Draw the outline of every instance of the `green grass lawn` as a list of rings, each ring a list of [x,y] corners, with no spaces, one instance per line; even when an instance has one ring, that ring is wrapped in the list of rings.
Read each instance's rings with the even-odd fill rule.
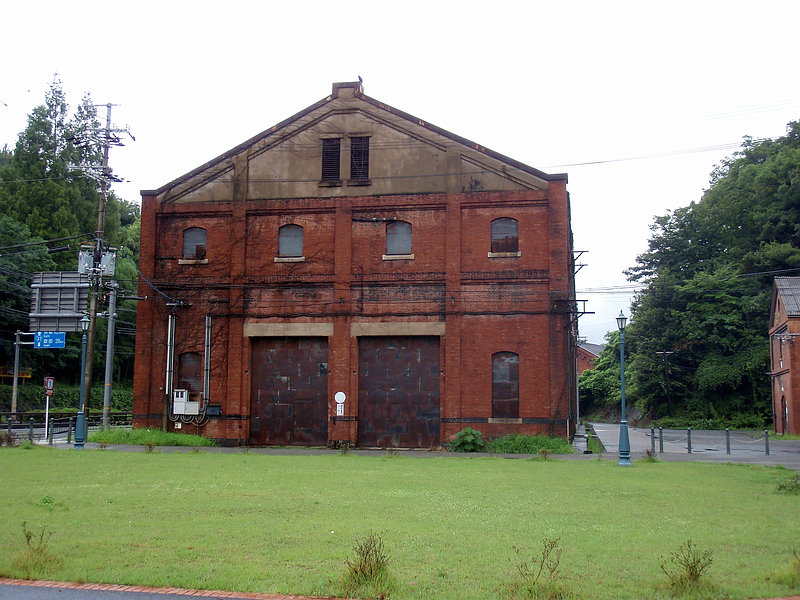
[[[799,593],[778,576],[789,567],[800,544],[800,495],[777,493],[777,483],[790,479],[793,473],[783,469],[696,463],[637,462],[632,468],[619,468],[609,461],[512,460],[464,455],[429,459],[384,455],[275,456],[250,453],[124,453],[112,451],[0,448],[1,575],[24,576],[18,563],[26,547],[22,524],[36,534],[45,526],[53,533],[47,548],[57,559],[29,573],[35,578],[313,595],[342,594],[341,579],[356,540],[379,531],[391,555],[392,599],[508,598],[522,557],[533,557],[545,538],[560,537],[561,559],[557,582],[566,597],[582,599],[672,598],[659,564],[690,538],[697,548],[714,552],[703,598],[757,598]]]

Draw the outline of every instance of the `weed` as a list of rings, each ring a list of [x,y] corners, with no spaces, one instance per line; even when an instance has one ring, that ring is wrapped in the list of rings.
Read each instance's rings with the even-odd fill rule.
[[[551,453],[552,455],[552,450],[548,448],[543,448],[539,449],[538,453],[541,457],[545,461]]]
[[[666,559],[662,557],[660,567],[669,580],[672,588],[677,591],[683,591],[697,587],[702,577],[712,563],[713,558],[711,550],[699,551],[690,538]]]
[[[655,463],[660,461],[656,452],[649,448],[645,450],[644,455],[640,460],[643,462]]]
[[[486,451],[490,453],[499,454],[535,454],[540,453],[542,449],[547,449],[553,454],[567,454],[575,452],[569,441],[564,438],[553,437],[542,435],[527,435],[516,433],[496,437],[490,440],[486,446]]]
[[[45,495],[40,499],[39,504],[43,506],[51,507],[55,505],[55,500],[53,496],[51,495]]]
[[[38,446],[34,443],[29,440],[26,440],[20,447],[24,450],[30,450],[38,448]]]
[[[371,597],[385,597],[395,586],[389,571],[390,555],[384,544],[383,533],[371,532],[364,537],[356,541],[353,550],[354,556],[345,560],[346,572],[343,583],[346,596],[350,596],[356,591],[360,596],[365,592]]]
[[[19,444],[18,443],[13,435],[12,435],[6,431],[0,431],[0,446],[15,447]]]
[[[793,477],[789,479],[780,482],[777,487],[777,491],[781,493],[792,494],[800,494],[800,473],[795,473]]]
[[[516,565],[520,581],[511,585],[511,593],[513,597],[521,596],[534,600],[560,600],[568,597],[568,593],[557,581],[562,550],[560,546],[560,537],[550,538],[545,537],[542,541],[542,545],[538,552],[529,558],[523,549],[515,546],[513,548],[520,562]]]
[[[338,445],[339,454],[343,456],[345,456],[349,454],[351,449],[351,446],[349,442],[345,441],[340,441]]]
[[[62,563],[61,559],[50,552],[48,545],[54,530],[43,524],[38,534],[28,528],[28,521],[23,521],[22,528],[26,544],[26,548],[14,559],[14,567],[22,572],[24,578],[32,579],[51,568],[59,567]]]
[[[154,450],[156,445],[153,441],[149,441],[144,444],[145,452],[148,453],[154,453]]]
[[[199,454],[200,452],[199,448],[196,446],[195,446],[191,448],[189,452],[192,454]]]
[[[777,581],[793,590],[800,589],[800,553],[796,550],[792,550],[794,558],[789,567],[779,574],[776,578]]]
[[[465,428],[458,432],[449,447],[450,451],[461,452],[479,452],[483,451],[485,444],[481,432],[466,426]]]

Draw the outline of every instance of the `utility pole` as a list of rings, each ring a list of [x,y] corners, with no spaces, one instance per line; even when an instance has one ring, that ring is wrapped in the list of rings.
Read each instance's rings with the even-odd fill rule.
[[[87,419],[89,413],[94,351],[96,336],[97,316],[103,270],[103,257],[106,246],[104,239],[104,232],[106,208],[108,197],[109,180],[119,180],[114,178],[108,165],[109,159],[109,152],[111,145],[118,146],[122,145],[115,133],[124,132],[129,134],[135,140],[128,129],[112,128],[111,119],[111,110],[114,104],[108,103],[100,106],[106,106],[106,126],[102,130],[103,156],[102,169],[97,178],[101,184],[101,190],[98,207],[97,224],[93,254],[93,264],[88,270],[90,280],[88,310],[89,324],[87,335],[88,359],[83,371],[84,384],[83,389],[86,400],[84,404],[84,412]]]
[[[656,354],[658,355],[662,355],[664,360],[664,374],[665,388],[667,403],[667,407],[668,415],[671,416],[671,400],[669,383],[668,368],[668,356],[674,353],[670,351],[657,351]]]

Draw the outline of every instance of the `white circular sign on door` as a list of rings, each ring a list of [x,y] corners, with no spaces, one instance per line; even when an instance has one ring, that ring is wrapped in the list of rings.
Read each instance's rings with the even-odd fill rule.
[[[337,391],[334,397],[336,403],[341,404],[345,402],[346,398],[346,394],[341,391]]]

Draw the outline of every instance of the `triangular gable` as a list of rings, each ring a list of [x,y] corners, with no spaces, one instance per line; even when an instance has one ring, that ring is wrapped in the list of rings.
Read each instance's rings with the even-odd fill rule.
[[[233,199],[255,199],[482,191],[514,191],[521,190],[546,191],[550,181],[566,181],[566,174],[550,175],[511,159],[364,95],[361,83],[335,83],[331,95],[157,190],[141,192],[146,196],[156,195],[163,202],[229,201]],[[320,185],[321,137],[341,136],[346,144],[351,136],[370,136],[370,185],[347,185],[328,187]]]
[[[784,322],[790,317],[800,317],[800,277],[777,277],[774,279],[773,294],[770,313],[770,330]]]

